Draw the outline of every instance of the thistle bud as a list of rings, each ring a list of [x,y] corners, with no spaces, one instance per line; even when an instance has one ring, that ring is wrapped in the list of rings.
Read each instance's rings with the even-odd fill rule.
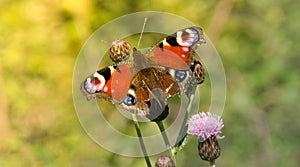
[[[202,160],[210,161],[211,162],[218,158],[220,155],[221,149],[219,145],[216,137],[215,136],[211,136],[203,142],[202,143],[199,139],[198,147],[198,151],[199,155],[200,156]]]
[[[191,63],[191,64],[190,68],[193,73],[196,80],[196,83],[199,84],[203,83],[205,79],[205,70],[203,66],[199,61],[195,60]]]
[[[124,60],[128,59],[129,56],[131,52],[131,48],[129,43],[121,40],[115,40],[112,44],[110,48],[110,57],[112,61],[118,63]]]

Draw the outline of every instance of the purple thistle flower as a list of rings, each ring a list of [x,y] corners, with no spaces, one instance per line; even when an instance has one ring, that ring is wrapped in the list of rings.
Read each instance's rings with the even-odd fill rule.
[[[220,136],[221,130],[224,126],[223,122],[220,116],[216,115],[217,114],[212,114],[209,112],[201,112],[201,113],[194,115],[188,120],[188,129],[187,133],[190,135],[194,135],[198,136],[200,142],[203,142],[209,138],[213,136],[214,136],[218,139],[220,139],[224,138],[224,136]]]
[[[166,156],[162,156],[158,158],[155,164],[155,167],[175,167],[175,165],[172,159]]]
[[[198,152],[201,159],[214,163],[215,159],[217,159],[220,155],[221,149],[218,143],[217,139],[225,138],[223,137],[225,136],[220,136],[221,130],[224,126],[224,125],[220,116],[213,114],[209,112],[205,113],[206,112],[203,112],[192,116],[188,121],[188,128],[187,133],[191,135],[195,135],[198,136]]]

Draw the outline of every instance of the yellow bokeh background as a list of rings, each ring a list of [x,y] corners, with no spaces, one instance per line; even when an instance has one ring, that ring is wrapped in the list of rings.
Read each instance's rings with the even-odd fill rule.
[[[7,167],[29,166],[38,167],[70,166],[74,167],[109,166],[147,166],[142,158],[133,158],[116,155],[105,150],[92,141],[83,130],[77,118],[72,99],[72,74],[77,55],[85,42],[95,30],[111,20],[129,13],[150,10],[169,12],[186,18],[201,26],[212,41],[219,52],[223,62],[227,79],[227,99],[223,117],[225,125],[224,132],[225,138],[220,142],[222,149],[222,155],[217,161],[218,166],[299,166],[299,140],[300,136],[299,109],[299,81],[300,26],[298,19],[300,14],[296,0],[275,1],[267,0],[254,1],[236,0],[213,1],[195,0],[166,0],[134,1],[80,0],[76,1],[24,0],[15,1],[1,0],[0,5],[0,166]],[[207,162],[201,161],[197,154],[197,146],[195,139],[190,139],[190,144],[178,154],[178,166],[208,166]],[[203,90],[203,95],[209,94],[209,90]],[[155,162],[155,155],[150,161]],[[207,87],[204,82],[203,89]]]

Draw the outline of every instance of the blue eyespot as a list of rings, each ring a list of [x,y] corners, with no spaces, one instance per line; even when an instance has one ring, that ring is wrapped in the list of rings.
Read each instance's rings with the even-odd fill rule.
[[[186,75],[186,71],[178,70],[175,72],[175,78],[177,82],[181,82],[185,79],[187,74]]]
[[[133,96],[129,94],[127,94],[123,101],[124,104],[128,106],[135,105],[136,103],[136,98]]]

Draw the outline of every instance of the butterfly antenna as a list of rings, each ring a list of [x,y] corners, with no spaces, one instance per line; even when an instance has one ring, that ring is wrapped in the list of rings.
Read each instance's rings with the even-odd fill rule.
[[[141,33],[138,41],[137,48],[139,48],[140,40],[141,42],[142,37],[145,27],[147,20],[147,18],[145,18],[144,21]]]

